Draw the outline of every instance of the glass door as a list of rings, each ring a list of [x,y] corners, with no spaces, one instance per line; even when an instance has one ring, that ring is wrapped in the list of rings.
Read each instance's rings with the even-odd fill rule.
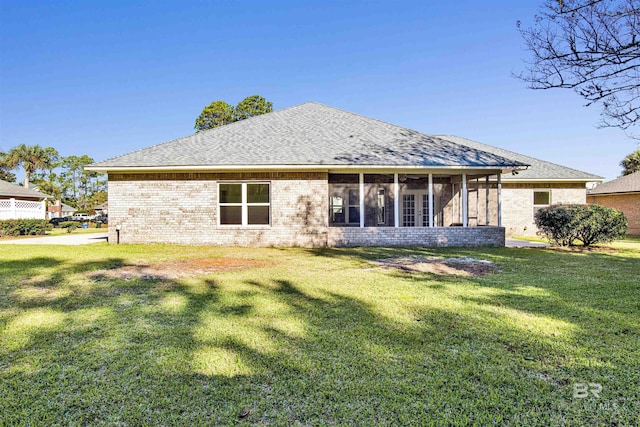
[[[415,194],[403,194],[402,199],[402,227],[414,227],[416,223],[416,213]]]
[[[402,227],[429,227],[429,197],[427,191],[419,190],[411,190],[403,192],[402,196]]]

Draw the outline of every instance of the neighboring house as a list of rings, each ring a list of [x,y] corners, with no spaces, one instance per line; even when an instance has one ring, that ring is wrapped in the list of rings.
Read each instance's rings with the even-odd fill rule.
[[[46,200],[49,196],[40,192],[4,181],[0,180],[0,220],[9,219],[46,219]]]
[[[506,235],[523,236],[535,236],[537,231],[534,221],[535,212],[540,208],[554,204],[580,203],[584,205],[587,201],[587,182],[602,182],[602,177],[549,162],[460,137],[439,135],[438,137],[473,148],[490,152],[497,155],[513,159],[529,165],[528,169],[514,173],[507,173],[502,176],[502,195],[503,199],[502,222],[506,229]]]
[[[61,200],[56,200],[55,204],[47,207],[47,215],[48,219],[57,218],[70,217],[75,213],[77,209],[61,202]]]
[[[90,165],[86,170],[107,172],[109,181],[110,241],[115,241],[117,232],[122,243],[149,243],[153,242],[253,246],[283,245],[319,246],[372,245],[476,246],[504,244],[503,210],[509,212],[511,202],[501,195],[503,174],[524,173],[531,163],[498,153],[496,148],[466,140],[454,141],[455,137],[432,136],[316,103],[307,103],[188,136]],[[598,177],[579,176],[584,203],[584,181]]]
[[[593,189],[589,190],[587,199],[589,203],[602,205],[607,207],[614,208],[623,212],[627,218],[628,222],[628,234],[640,235],[640,172],[636,172],[599,185]]]
[[[96,215],[108,215],[108,203],[106,202],[95,207],[94,210],[96,211]]]

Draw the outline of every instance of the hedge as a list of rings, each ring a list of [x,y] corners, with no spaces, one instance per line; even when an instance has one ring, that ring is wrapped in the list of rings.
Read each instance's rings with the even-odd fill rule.
[[[10,219],[8,220],[0,220],[0,236],[38,235],[41,235],[45,234],[47,230],[51,230],[52,226],[46,219]]]
[[[597,205],[567,204],[569,205],[554,205],[539,209],[535,215],[535,222],[540,234],[549,239],[552,243],[562,246],[569,246],[574,245],[576,241],[580,241],[584,246],[590,246],[597,243],[604,243],[623,238],[626,233],[628,225],[627,220],[623,213],[615,209]]]

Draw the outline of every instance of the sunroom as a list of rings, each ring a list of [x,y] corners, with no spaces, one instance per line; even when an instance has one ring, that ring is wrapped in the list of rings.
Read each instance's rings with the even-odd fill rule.
[[[329,199],[329,226],[334,227],[402,227],[501,226],[500,173],[330,173],[328,177]]]
[[[459,171],[436,170],[431,173],[407,171],[384,173],[328,173],[329,200],[328,207],[329,241],[337,245],[394,244],[398,242],[429,245],[472,244],[476,240],[485,244],[503,245],[504,231],[501,222],[501,170],[477,170]]]

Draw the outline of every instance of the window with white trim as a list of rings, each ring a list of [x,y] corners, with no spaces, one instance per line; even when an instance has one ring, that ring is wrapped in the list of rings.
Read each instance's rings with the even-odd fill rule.
[[[341,186],[337,187],[332,186],[330,197],[330,224],[344,224],[351,225],[360,223],[360,213],[359,192],[359,188],[357,187],[350,188]]]
[[[544,191],[533,191],[533,214],[534,218],[537,211],[542,208],[547,207],[551,204],[551,191],[548,190]]]
[[[250,182],[237,183],[219,183],[218,186],[219,225],[238,225],[242,226],[253,225],[270,225],[270,183]]]

